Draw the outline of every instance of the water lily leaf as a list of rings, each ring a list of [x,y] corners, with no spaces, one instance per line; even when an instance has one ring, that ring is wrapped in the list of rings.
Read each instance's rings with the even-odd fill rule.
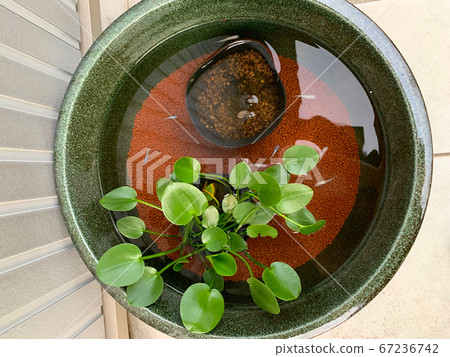
[[[251,225],[247,227],[247,233],[249,237],[255,238],[259,236],[259,235],[263,237],[269,236],[273,238],[276,238],[278,233],[276,229],[273,227],[266,225]]]
[[[230,174],[229,181],[232,186],[237,189],[246,188],[250,180],[251,169],[250,167],[246,162],[242,161],[242,162],[238,163],[232,170]]]
[[[183,295],[180,305],[180,313],[183,324],[189,332],[196,333],[206,333],[214,329],[221,319],[224,311],[224,300],[220,292],[216,289],[210,289],[208,285],[203,283],[197,283],[190,286]]]
[[[283,300],[287,301],[296,299],[299,295],[301,291],[301,284],[300,279],[298,275],[294,269],[287,264],[280,262],[275,262],[270,265],[270,268],[266,268],[263,272],[262,278],[265,283],[272,293],[277,297]]]
[[[276,180],[270,175],[264,172],[258,172],[251,173],[251,178],[248,185],[250,189],[257,193],[261,203],[265,205],[271,206],[276,205],[280,201],[281,197],[281,191],[280,186]]]
[[[122,186],[112,191],[107,194],[100,200],[100,204],[105,208],[112,211],[127,211],[131,210],[136,207],[137,203],[137,195],[136,191],[132,188],[128,186]]]
[[[204,271],[203,276],[203,278],[204,282],[213,288],[218,290],[221,291],[224,289],[224,280],[222,276],[216,273],[214,269],[210,268],[208,268]]]
[[[237,265],[234,257],[227,253],[223,252],[218,254],[205,256],[210,262],[217,273],[223,276],[233,276],[237,271]]]
[[[272,166],[264,170],[264,172],[270,175],[277,181],[280,186],[288,184],[290,179],[290,175],[286,170],[281,164],[277,164],[277,165]]]
[[[210,206],[203,212],[202,221],[202,225],[205,229],[206,228],[216,227],[218,223],[219,219],[219,213],[216,207],[212,206]]]
[[[208,206],[208,201],[200,190],[190,184],[178,182],[171,183],[173,184],[168,185],[165,191],[161,202],[164,215],[172,223],[180,226],[185,225],[191,221],[194,216],[201,216]]]
[[[142,255],[140,249],[133,244],[125,243],[127,244],[120,244],[109,249],[100,259],[97,266],[97,274],[100,280],[107,285],[119,287],[131,285],[140,279],[143,274],[145,265],[141,259]]]
[[[297,211],[306,206],[311,200],[313,196],[313,190],[309,187],[305,185],[301,184],[294,184],[281,185],[281,199],[277,205],[277,209],[284,213],[289,214]]]
[[[221,228],[217,227],[212,227],[210,228],[206,228],[203,232],[201,238],[203,243],[206,244],[207,249],[212,252],[216,252],[222,250],[222,247],[227,244],[227,235]]]
[[[127,287],[127,298],[130,305],[137,306],[148,306],[154,303],[161,295],[164,287],[164,283],[162,277],[158,274],[157,270],[152,267],[145,267],[144,272],[142,276],[138,281],[131,285]]]
[[[237,198],[232,194],[228,194],[223,198],[222,203],[222,210],[227,214],[232,212],[237,205],[238,203]]]
[[[293,230],[293,231],[300,232],[300,229],[304,226],[308,226],[312,225],[316,223],[316,220],[314,216],[309,210],[305,208],[301,208],[301,209],[295,212],[291,213],[287,215],[288,218],[294,221],[299,224],[296,224],[286,219],[286,223],[289,228]]]
[[[279,314],[280,310],[277,300],[275,296],[264,283],[254,278],[250,278],[246,281],[248,282],[252,298],[256,305],[257,305],[264,310],[273,314]]]
[[[294,145],[286,150],[283,155],[283,164],[287,171],[292,174],[297,175],[304,175],[310,171],[316,166],[318,162],[320,157],[318,152],[312,148],[308,146],[304,145]]]
[[[133,216],[127,216],[120,219],[116,222],[117,227],[120,233],[126,237],[132,239],[136,239],[142,236],[146,227],[145,222],[141,219],[137,217]]]
[[[315,224],[308,226],[302,227],[299,232],[306,235],[311,234],[316,232],[325,226],[326,222],[325,220],[320,220],[315,223]]]
[[[263,205],[260,205],[258,210],[256,212],[255,216],[251,222],[251,223],[256,225],[265,224],[269,223],[273,218],[275,214],[270,208]]]
[[[244,219],[246,221],[242,224],[250,224],[254,218],[256,214],[256,209],[259,208],[255,205],[249,202],[242,202],[235,207],[233,211],[233,217],[236,219],[237,223],[241,223]],[[251,212],[254,211],[253,213]]]
[[[237,252],[241,252],[247,249],[247,244],[243,237],[237,233],[231,232],[232,233],[228,233],[229,241],[229,245],[232,251]]]
[[[199,161],[191,157],[182,157],[175,162],[174,167],[174,172],[177,178],[181,181],[185,183],[192,183],[196,182],[199,178],[201,167]]]
[[[168,185],[169,185],[174,182],[166,178],[162,178],[158,180],[156,186],[156,190],[158,199],[161,201],[163,196],[164,192]]]

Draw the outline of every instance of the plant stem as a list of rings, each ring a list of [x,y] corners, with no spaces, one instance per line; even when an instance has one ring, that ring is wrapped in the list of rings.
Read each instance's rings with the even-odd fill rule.
[[[213,195],[209,192],[205,190],[201,192],[207,193],[217,204],[219,208],[220,206],[220,205],[218,201],[214,195]]]
[[[158,272],[158,275],[160,275],[166,270],[172,266],[183,260],[188,258],[199,253],[204,250],[206,250],[206,247],[204,247],[191,253],[181,257],[173,261],[167,265]]]
[[[225,250],[233,255],[237,256],[237,257],[243,261],[247,268],[250,274],[250,277],[253,278],[253,273],[251,268],[247,261],[240,255],[230,249],[225,248]]]
[[[198,217],[197,216],[193,216],[199,228],[203,227],[202,226],[200,221]]]
[[[151,259],[154,258],[170,254],[177,251],[182,248],[182,245],[179,246],[171,250],[163,252],[157,253],[155,254],[142,257],[140,258],[143,260]]]
[[[248,259],[249,259],[254,263],[259,266],[265,269],[268,268],[268,267],[254,259],[249,253],[245,252],[244,253]]]
[[[304,227],[303,225],[299,224],[300,223],[294,221],[280,212],[276,209],[272,207],[269,207],[271,210],[281,217],[299,226],[300,227]]]
[[[138,202],[151,207],[157,209],[161,211],[163,211],[162,208],[147,202],[137,199],[137,203]]]
[[[159,233],[153,231],[147,230],[142,230],[147,233],[156,235],[164,237],[177,237],[180,235],[170,235]]]

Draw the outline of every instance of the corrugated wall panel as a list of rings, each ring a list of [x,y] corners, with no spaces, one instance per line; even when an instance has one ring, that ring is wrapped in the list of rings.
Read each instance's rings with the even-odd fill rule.
[[[79,47],[80,29],[74,0],[0,0],[0,180],[2,184],[0,191],[0,302],[0,338],[105,338],[101,307],[101,291],[99,285],[85,267],[74,247],[65,228],[56,197],[53,173],[53,140],[60,104],[71,76],[81,58]]]

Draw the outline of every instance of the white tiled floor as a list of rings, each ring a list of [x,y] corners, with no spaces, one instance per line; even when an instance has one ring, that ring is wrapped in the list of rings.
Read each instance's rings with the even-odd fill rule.
[[[424,222],[416,242],[407,258],[393,279],[381,293],[361,311],[339,326],[320,336],[319,338],[450,338],[450,187],[446,176],[450,171],[450,126],[449,122],[450,104],[450,46],[448,38],[450,38],[450,0],[381,0],[356,5],[376,22],[390,37],[402,53],[412,70],[421,88],[428,110],[433,133],[434,159],[434,172],[431,196]],[[130,315],[130,338],[161,338],[166,337]],[[129,4],[137,2],[136,0],[128,0]],[[352,2],[363,2],[367,1],[355,0]],[[112,13],[118,9],[111,9]]]

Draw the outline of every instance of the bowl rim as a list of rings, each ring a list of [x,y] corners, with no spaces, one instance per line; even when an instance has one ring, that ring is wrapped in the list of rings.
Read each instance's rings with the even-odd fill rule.
[[[396,272],[408,253],[419,230],[427,205],[431,185],[432,165],[432,146],[431,133],[426,108],[419,88],[410,69],[398,50],[388,37],[375,23],[359,10],[345,0],[334,1],[330,0],[302,0],[307,5],[320,6],[340,17],[363,34],[366,41],[370,41],[380,52],[396,78],[407,102],[416,131],[413,139],[416,144],[423,144],[413,154],[417,167],[413,184],[414,197],[410,197],[410,205],[406,210],[404,222],[414,219],[420,220],[413,225],[402,225],[396,240],[396,245],[380,265],[379,275],[361,286],[358,292],[326,316],[311,322],[310,326],[294,328],[278,333],[263,333],[244,337],[269,338],[292,337],[300,335],[304,337],[312,337],[331,329],[344,321],[361,309],[381,291]],[[114,41],[132,25],[148,13],[172,4],[174,0],[162,0],[151,3],[147,1],[139,3],[116,20],[101,36],[94,44],[82,60],[71,81],[62,104],[56,132],[54,167],[57,193],[66,225],[78,251],[88,267],[95,276],[96,257],[90,248],[77,221],[68,184],[69,167],[72,163],[66,146],[68,139],[68,131],[71,121],[71,114],[79,94],[94,64]],[[150,322],[160,330],[174,337],[216,338],[229,336],[212,333],[200,336],[190,334],[181,327],[147,308],[134,308],[127,305],[125,293],[121,288],[108,288],[108,292],[129,311],[142,319],[144,313],[146,322]],[[288,0],[285,5],[293,5],[299,1]],[[270,0],[258,0],[259,4]]]

